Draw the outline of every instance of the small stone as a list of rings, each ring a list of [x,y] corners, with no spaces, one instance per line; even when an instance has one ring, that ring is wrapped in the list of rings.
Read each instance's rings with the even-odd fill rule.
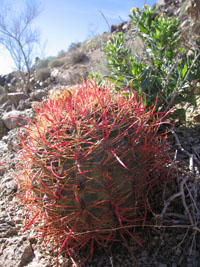
[[[25,266],[30,262],[31,262],[34,257],[34,254],[31,246],[30,244],[26,246],[23,253],[21,257],[20,263],[19,263],[18,267],[22,267]]]
[[[15,181],[11,181],[7,183],[6,182],[7,191],[6,189],[7,195],[9,195],[15,193],[17,190],[17,185]]]

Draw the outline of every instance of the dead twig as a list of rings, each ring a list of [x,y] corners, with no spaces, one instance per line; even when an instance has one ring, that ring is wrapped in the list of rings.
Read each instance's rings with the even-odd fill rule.
[[[190,161],[190,165],[192,165],[189,167],[193,168],[193,159],[197,165],[198,163],[199,168],[200,166],[200,160],[198,160],[197,156],[188,152],[188,151],[183,148],[177,135],[173,129],[171,129],[171,133],[172,133],[176,141],[176,143],[181,151],[189,157]]]

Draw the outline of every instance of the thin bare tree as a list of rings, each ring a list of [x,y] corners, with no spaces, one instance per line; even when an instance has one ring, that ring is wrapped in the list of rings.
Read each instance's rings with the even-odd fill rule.
[[[1,0],[0,11],[0,44],[4,46],[9,52],[14,62],[16,67],[25,83],[28,83],[30,79],[30,72],[35,46],[39,44],[39,34],[37,30],[33,30],[31,26],[33,22],[40,13],[41,11],[38,3],[33,0],[25,0],[24,4],[21,8],[17,8],[18,0],[14,5],[14,1],[7,1]]]

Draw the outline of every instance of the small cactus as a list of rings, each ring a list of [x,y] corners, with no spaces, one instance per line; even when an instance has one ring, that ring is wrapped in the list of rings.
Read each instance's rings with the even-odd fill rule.
[[[141,242],[135,238],[130,229],[136,225],[147,223],[147,214],[149,210],[149,205],[153,206],[159,204],[151,201],[154,194],[162,187],[162,183],[169,179],[169,170],[165,167],[168,159],[164,137],[158,133],[160,121],[155,119],[154,108],[145,108],[141,99],[133,93],[133,98],[126,98],[123,93],[113,94],[111,88],[105,88],[97,86],[94,81],[84,83],[71,91],[65,90],[49,98],[47,102],[41,103],[36,109],[36,119],[24,127],[24,134],[20,135],[21,147],[19,154],[20,161],[17,167],[21,169],[18,176],[19,186],[19,197],[29,212],[25,224],[25,230],[34,224],[46,240],[55,242],[58,251],[71,255],[71,251],[77,251],[83,247],[89,246],[89,256],[93,251],[94,242],[101,247],[106,247],[109,243],[126,239],[128,235],[142,246]]]

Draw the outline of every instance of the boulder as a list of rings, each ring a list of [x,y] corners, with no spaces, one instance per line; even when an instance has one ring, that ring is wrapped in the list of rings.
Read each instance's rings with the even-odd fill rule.
[[[88,75],[88,71],[86,66],[81,64],[76,64],[78,65],[73,65],[66,70],[64,69],[53,69],[51,73],[51,75],[53,78],[54,76],[57,83],[64,86],[67,85],[73,85],[78,83],[82,80],[80,79],[86,79]]]
[[[123,23],[112,25],[111,28],[111,33],[118,32],[124,32],[125,28],[124,30],[124,26],[128,23],[126,22],[121,22]]]
[[[19,126],[21,125],[19,124],[26,125],[27,123],[26,119],[29,119],[31,117],[32,113],[31,109],[23,111],[21,111],[13,110],[9,112],[4,113],[2,119],[4,123],[9,130],[13,129]]]
[[[0,86],[4,86],[5,82],[6,78],[5,80],[5,75],[0,75]]]
[[[39,89],[34,91],[30,94],[31,99],[34,100],[41,101],[43,97],[47,95],[47,92],[43,89]]]
[[[6,75],[0,75],[0,85],[3,86],[7,83],[10,83],[14,76],[13,73],[10,73]]]
[[[7,96],[13,103],[15,107],[17,107],[19,103],[20,100],[24,100],[28,99],[28,95],[25,94],[21,92],[15,92],[13,93],[8,93]]]

